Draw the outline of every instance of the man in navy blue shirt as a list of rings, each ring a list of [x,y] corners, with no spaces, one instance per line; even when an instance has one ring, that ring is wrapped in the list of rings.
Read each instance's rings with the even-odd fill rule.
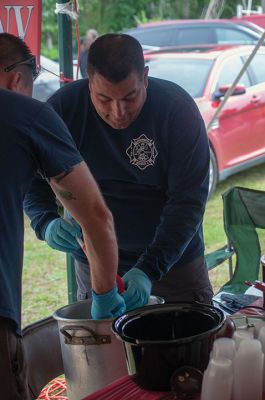
[[[63,122],[49,105],[30,98],[32,93],[33,81],[37,74],[35,58],[22,40],[8,33],[0,33],[0,125],[1,129],[0,142],[1,155],[0,160],[0,179],[1,183],[0,198],[0,318],[0,398],[6,400],[25,400],[31,398],[28,393],[25,363],[21,338],[21,290],[24,228],[23,215],[23,199],[36,173],[40,174],[51,188],[59,200],[68,210],[78,223],[78,228],[59,217],[60,226],[78,236],[81,228],[90,266],[93,292],[92,313],[93,318],[101,318],[117,316],[125,311],[124,299],[117,293],[116,278],[118,262],[118,252],[112,216],[101,195],[99,189],[82,157],[77,149],[67,128]]]
[[[202,224],[208,193],[209,167],[209,148],[205,125],[194,101],[181,87],[168,81],[148,77],[148,67],[145,67],[142,49],[137,40],[125,34],[107,34],[100,37],[91,45],[87,67],[89,79],[80,80],[66,86],[55,93],[49,102],[66,123],[84,159],[91,170],[113,215],[118,239],[119,253],[119,272],[123,277],[127,290],[124,296],[128,310],[147,304],[150,293],[164,297],[168,301],[199,301],[211,303],[212,291],[205,263]],[[53,227],[53,220],[58,218],[57,208],[52,194],[43,181],[35,180],[26,198],[25,209],[39,238],[46,241],[52,248],[72,253],[75,261],[79,300],[90,296],[90,286],[85,256],[73,237],[63,240],[64,232]],[[48,212],[50,221],[41,222]],[[41,201],[45,192],[46,202]]]

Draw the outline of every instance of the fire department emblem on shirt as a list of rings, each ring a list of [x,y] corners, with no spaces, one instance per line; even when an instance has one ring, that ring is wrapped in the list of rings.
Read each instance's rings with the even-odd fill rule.
[[[143,170],[150,166],[154,165],[156,157],[158,153],[155,147],[153,140],[147,138],[143,133],[141,136],[137,138],[132,140],[130,146],[127,148],[126,153],[130,159],[130,163],[137,166],[139,169]]]

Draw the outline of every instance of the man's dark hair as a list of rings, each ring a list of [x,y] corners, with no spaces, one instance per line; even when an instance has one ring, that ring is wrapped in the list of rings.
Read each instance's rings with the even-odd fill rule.
[[[0,65],[1,67],[10,65],[15,63],[19,61],[26,60],[32,57],[32,54],[29,48],[24,41],[20,38],[11,34],[7,33],[0,33]]]
[[[141,80],[143,78],[144,68],[144,60],[142,47],[138,41],[130,35],[124,34],[120,34],[108,33],[97,38],[90,47],[87,68],[88,76],[92,78],[94,73],[98,73],[111,82],[120,82],[128,77],[131,72],[136,72]]]

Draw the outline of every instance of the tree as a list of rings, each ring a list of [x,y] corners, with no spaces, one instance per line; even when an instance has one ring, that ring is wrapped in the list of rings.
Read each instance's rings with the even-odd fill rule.
[[[58,58],[58,36],[57,19],[57,15],[55,14],[55,10],[56,4],[55,0],[43,0],[42,7],[42,54],[46,54],[53,58]]]

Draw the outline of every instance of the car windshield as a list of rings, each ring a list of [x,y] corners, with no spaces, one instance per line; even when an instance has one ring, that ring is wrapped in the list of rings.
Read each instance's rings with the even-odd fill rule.
[[[213,62],[212,60],[194,59],[179,59],[169,58],[165,59],[159,58],[154,59],[146,60],[146,65],[149,66],[149,76],[168,80],[178,84],[186,90],[192,97],[197,98],[202,96],[207,79],[212,66]]]

